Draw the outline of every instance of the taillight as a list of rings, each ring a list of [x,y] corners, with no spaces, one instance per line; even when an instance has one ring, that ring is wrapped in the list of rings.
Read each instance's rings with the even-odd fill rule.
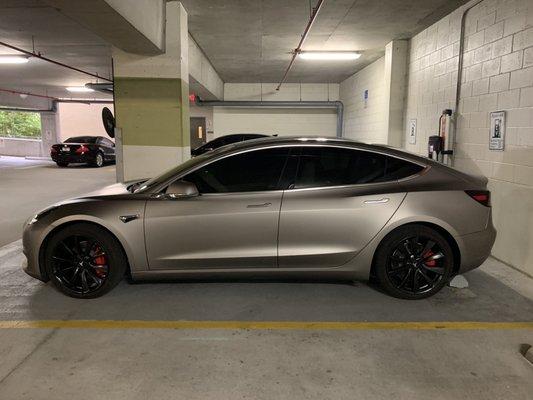
[[[57,153],[58,150],[54,147],[51,147],[51,151],[50,149],[51,154],[53,154]]]
[[[490,198],[490,191],[482,190],[466,190],[465,192],[473,199],[479,203],[487,207],[491,207]]]
[[[83,154],[88,151],[90,150],[84,145],[81,145],[81,146],[77,148],[75,152],[77,153],[75,154]]]

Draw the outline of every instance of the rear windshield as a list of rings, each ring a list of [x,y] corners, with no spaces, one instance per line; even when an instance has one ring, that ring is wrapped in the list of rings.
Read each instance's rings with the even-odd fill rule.
[[[85,136],[80,136],[78,137],[72,137],[64,141],[64,143],[96,143],[97,137]]]

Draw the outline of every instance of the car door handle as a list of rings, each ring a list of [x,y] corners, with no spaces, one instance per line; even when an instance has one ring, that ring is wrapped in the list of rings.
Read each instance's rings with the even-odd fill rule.
[[[391,199],[387,198],[383,198],[379,199],[373,199],[364,201],[365,204],[379,204],[386,203]]]
[[[269,202],[265,203],[259,204],[253,204],[247,205],[247,208],[256,208],[269,207],[273,204]]]

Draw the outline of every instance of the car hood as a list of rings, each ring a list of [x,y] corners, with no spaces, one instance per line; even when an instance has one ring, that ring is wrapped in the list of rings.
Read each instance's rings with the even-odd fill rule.
[[[79,198],[88,198],[104,196],[115,195],[126,194],[130,193],[128,190],[128,186],[135,182],[128,182],[126,183],[116,183],[88,193],[78,197]]]

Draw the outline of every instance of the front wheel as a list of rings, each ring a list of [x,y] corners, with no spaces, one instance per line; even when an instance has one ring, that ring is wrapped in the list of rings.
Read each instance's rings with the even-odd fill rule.
[[[409,225],[397,229],[385,237],[377,251],[375,261],[376,274],[381,287],[389,294],[395,297],[407,299],[420,299],[430,297],[442,289],[449,281],[453,273],[454,259],[453,252],[447,240],[439,232],[426,226],[420,225]]]
[[[108,232],[97,226],[85,223],[79,223],[66,227],[53,235],[48,242],[44,254],[44,267],[53,284],[66,295],[77,298],[93,298],[101,296],[117,285],[124,276],[127,266],[127,260],[118,241]]]

